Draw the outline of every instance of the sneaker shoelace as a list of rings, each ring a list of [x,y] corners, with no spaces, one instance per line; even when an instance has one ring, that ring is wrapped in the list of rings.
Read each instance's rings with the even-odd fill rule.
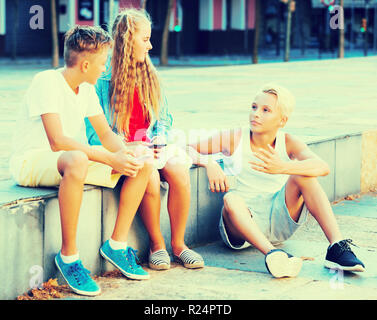
[[[351,252],[352,253],[353,253],[350,247],[350,245],[352,245],[356,247],[358,247],[357,245],[353,243],[352,239],[346,239],[344,240],[339,242],[340,247],[342,252],[347,251]]]
[[[128,247],[125,251],[124,249],[124,254],[126,259],[130,264],[131,268],[136,269],[139,267],[139,260],[136,254],[137,252],[138,251],[130,247]]]
[[[88,281],[89,277],[90,271],[83,267],[81,261],[78,262],[70,266],[68,270],[68,274],[73,276],[78,284],[79,285],[85,284]]]

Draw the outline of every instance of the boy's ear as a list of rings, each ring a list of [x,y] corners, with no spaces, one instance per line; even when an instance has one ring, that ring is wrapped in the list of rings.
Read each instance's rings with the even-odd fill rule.
[[[90,62],[87,60],[85,59],[81,61],[81,70],[84,74],[85,73],[88,71]]]
[[[281,119],[280,126],[283,128],[286,124],[288,120],[288,117],[287,116],[283,116]]]

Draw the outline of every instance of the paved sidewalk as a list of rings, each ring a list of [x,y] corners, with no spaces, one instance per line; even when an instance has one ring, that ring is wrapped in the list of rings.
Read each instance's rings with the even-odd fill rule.
[[[351,238],[360,248],[352,247],[353,250],[366,266],[366,272],[360,273],[343,272],[327,269],[322,266],[328,244],[316,221],[312,218],[288,240],[280,247],[296,256],[313,258],[315,260],[305,260],[301,272],[297,278],[289,278],[277,279],[271,277],[266,270],[264,263],[264,256],[254,248],[250,248],[236,252],[229,249],[220,241],[195,248],[195,250],[202,254],[206,262],[206,267],[198,270],[188,270],[174,263],[169,271],[154,271],[147,268],[151,275],[151,279],[146,281],[139,281],[129,280],[118,274],[111,277],[98,277],[97,280],[102,289],[102,294],[94,298],[88,298],[72,294],[65,297],[66,300],[149,300],[153,301],[162,300],[349,300],[377,300],[377,194],[369,194],[351,201],[345,200],[333,205],[334,212],[343,234],[347,238]]]

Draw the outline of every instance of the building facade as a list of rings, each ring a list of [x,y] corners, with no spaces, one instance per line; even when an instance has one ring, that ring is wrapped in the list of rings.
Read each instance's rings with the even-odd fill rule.
[[[169,55],[206,55],[249,54],[253,46],[256,16],[256,0],[174,0],[174,7],[170,20]],[[51,52],[51,0],[0,0],[0,56],[48,56]],[[329,28],[329,21],[332,15],[321,0],[296,0],[295,10],[292,16],[292,48],[316,48],[324,50],[336,50],[339,31]],[[106,29],[119,10],[128,7],[140,7],[142,0],[56,0],[60,46],[62,52],[64,34],[72,25],[100,25]],[[360,31],[361,20],[367,17],[368,23],[367,37],[370,46],[376,48],[376,12],[377,0],[344,0],[346,48],[355,48],[362,45],[363,37]],[[278,55],[284,45],[287,9],[287,5],[282,0],[265,0],[261,2],[259,50],[276,50]],[[159,55],[162,34],[168,4],[168,0],[147,0],[146,7],[153,20],[152,37],[153,48],[150,55]]]

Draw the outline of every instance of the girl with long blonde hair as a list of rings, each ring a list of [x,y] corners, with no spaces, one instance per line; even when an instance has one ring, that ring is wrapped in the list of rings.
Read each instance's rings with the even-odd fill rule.
[[[160,228],[160,181],[164,180],[169,184],[168,199],[168,210],[171,228],[171,246],[174,258],[188,268],[197,268],[205,266],[201,256],[187,247],[184,241],[184,237],[190,204],[190,192],[191,188],[189,170],[192,163],[191,159],[184,151],[173,144],[169,144],[169,133],[172,127],[172,117],[168,110],[167,104],[161,88],[161,83],[156,70],[148,54],[152,47],[150,40],[151,34],[151,19],[145,10],[132,8],[120,12],[114,22],[112,30],[114,42],[113,53],[107,64],[107,70],[101,77],[97,83],[96,88],[100,102],[109,123],[117,133],[123,137],[126,144],[131,145],[143,144],[154,148],[155,158],[155,169],[150,179],[139,210],[150,239],[149,265],[151,269],[162,270],[170,268],[170,257],[167,251]],[[87,122],[87,136],[90,144],[100,144],[99,139]]]

